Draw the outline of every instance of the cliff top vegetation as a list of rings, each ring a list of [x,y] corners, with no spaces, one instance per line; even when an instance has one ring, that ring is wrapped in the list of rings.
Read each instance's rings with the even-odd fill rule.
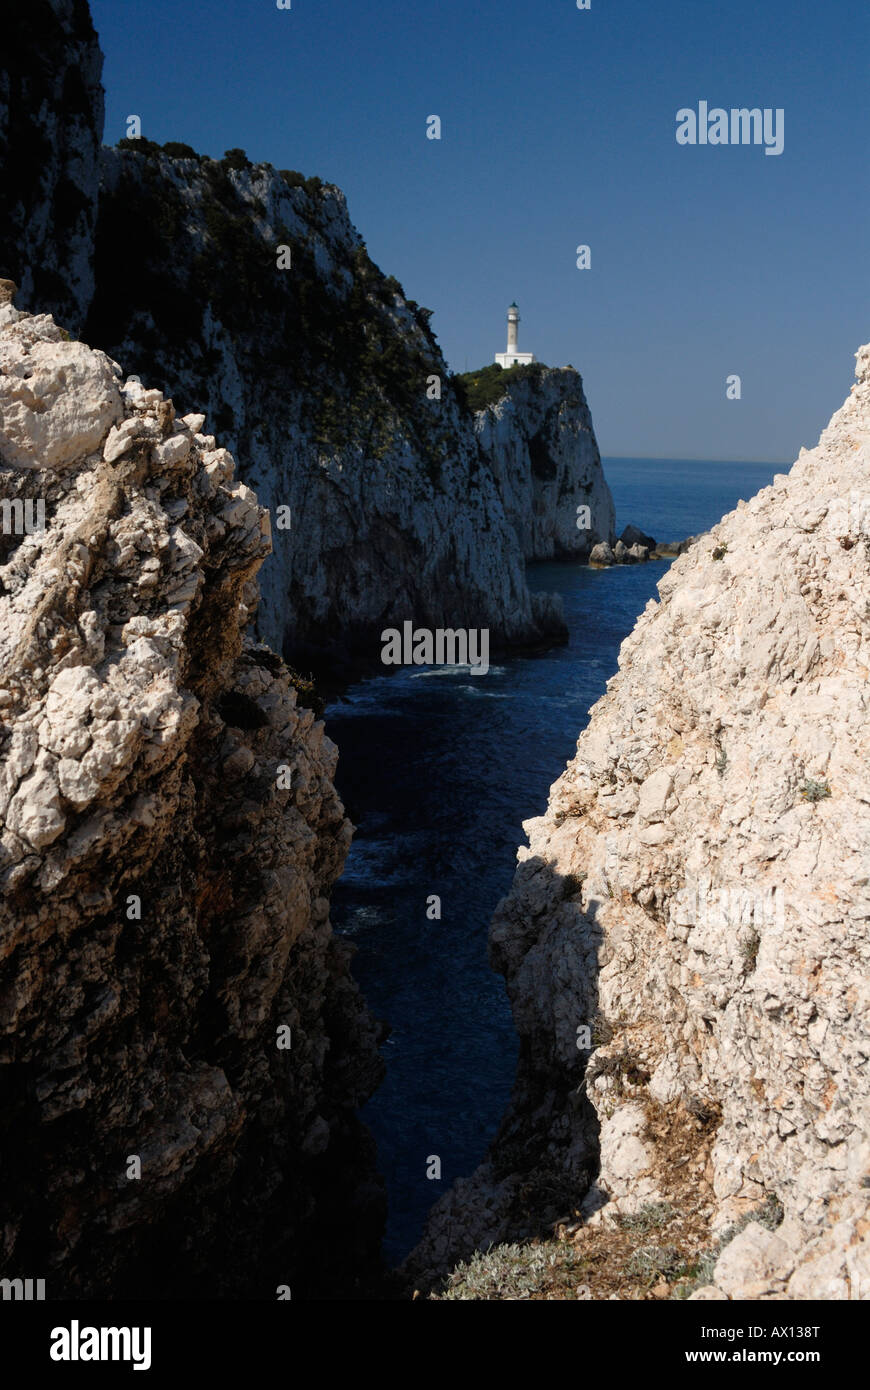
[[[530,364],[521,364],[505,370],[495,362],[483,368],[454,376],[453,383],[462,402],[473,412],[481,411],[503,399],[513,384],[526,379],[536,379],[549,369],[545,364],[538,362]]]
[[[382,275],[348,221],[344,239],[327,235],[338,190],[318,179],[252,162],[241,148],[229,150],[217,161],[176,140],[160,146],[142,137],[119,141],[120,164],[102,193],[96,243],[97,290],[86,327],[90,340],[118,355],[126,339],[136,341],[140,371],[167,391],[171,382],[182,408],[204,408],[220,431],[231,435],[238,424],[228,401],[208,398],[204,388],[188,400],[178,374],[182,358],[193,381],[215,383],[223,365],[222,341],[250,354],[261,377],[273,374],[275,391],[295,388],[316,417],[314,433],[324,448],[339,448],[356,441],[374,458],[388,448],[399,419],[415,432],[435,471],[449,444],[435,430],[424,390],[428,376],[445,372],[430,320],[431,312],[405,296],[397,279]],[[292,244],[292,274],[276,273],[276,247]],[[284,345],[279,364],[269,359],[268,344]],[[297,220],[293,231],[282,218]]]

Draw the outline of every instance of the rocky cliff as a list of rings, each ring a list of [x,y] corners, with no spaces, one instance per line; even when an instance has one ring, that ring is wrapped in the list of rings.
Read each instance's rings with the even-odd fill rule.
[[[92,340],[139,366],[142,379],[169,389],[185,408],[202,410],[243,461],[244,473],[276,520],[273,558],[264,571],[260,633],[300,663],[379,658],[381,629],[411,617],[424,626],[488,627],[495,646],[533,641],[563,632],[557,604],[528,593],[519,546],[428,324],[428,316],[371,263],[338,189],[232,155],[223,161],[169,154],[138,140],[105,152],[95,264],[97,291],[87,327]]]
[[[490,384],[490,392],[504,391],[500,398],[475,413],[474,427],[481,450],[494,479],[506,515],[527,561],[571,556],[586,561],[597,542],[614,543],[614,504],[606,481],[580,374],[572,368],[552,369],[537,365],[503,373],[503,387],[497,379]],[[473,384],[476,375],[468,373],[462,380]]]
[[[99,181],[99,158],[104,116],[103,90],[100,82],[103,60],[87,4],[79,0],[8,0],[3,10],[3,43],[0,75],[0,274],[20,285],[19,304],[30,311],[50,307],[68,331],[78,335],[94,293],[93,253]]]
[[[488,1163],[445,1197],[408,1269],[418,1281],[492,1243],[545,1234],[544,1246],[482,1256],[453,1275],[447,1297],[503,1297],[518,1268],[535,1297],[870,1298],[870,1167],[868,921],[870,914],[870,744],[867,734],[870,644],[870,347],[858,353],[857,385],[814,449],[677,559],[621,650],[619,668],[578,742],[577,754],[551,792],[547,814],[528,822],[516,880],[491,925],[491,960],[505,977],[522,1046],[514,1099]]]
[[[269,550],[268,517],[199,416],[177,417],[171,401],[123,376],[110,358],[66,337],[50,317],[19,313],[0,283],[0,496],[5,514],[0,587],[0,1274],[46,1278],[48,1297],[140,1294],[272,1298],[281,1284],[294,1295],[351,1293],[375,1267],[383,1203],[369,1139],[355,1113],[381,1076],[374,1031],[348,972],[348,949],[330,934],[328,894],[342,867],[352,831],[332,784],[337,752],[310,710],[301,707],[281,658],[244,635],[257,603],[256,573]],[[21,526],[26,500],[45,503],[44,526]]]
[[[145,137],[99,151],[103,118],[99,51],[84,0],[43,0],[29,7],[18,4],[5,39],[10,78],[0,92],[0,140],[4,140],[10,197],[0,208],[0,272],[20,284],[19,306],[53,313],[58,324],[136,370],[144,384],[172,395],[181,412],[200,412],[237,456],[242,476],[273,515],[274,552],[262,572],[258,634],[298,664],[348,671],[378,661],[381,631],[411,618],[423,626],[489,627],[492,648],[538,643],[567,635],[558,600],[527,589],[523,559],[565,554],[585,556],[596,539],[612,539],[612,510],[579,377],[568,370],[512,386],[507,400],[476,422],[464,406],[422,309],[372,263],[337,187],[250,161],[240,149],[214,161],[177,142],[158,147]],[[591,518],[577,517],[580,505],[591,505]]]

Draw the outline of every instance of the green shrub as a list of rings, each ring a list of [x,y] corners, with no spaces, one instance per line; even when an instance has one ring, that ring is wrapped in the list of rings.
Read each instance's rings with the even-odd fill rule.
[[[670,1282],[684,1274],[687,1268],[683,1256],[675,1246],[656,1246],[652,1245],[638,1248],[633,1252],[626,1265],[626,1273],[650,1285],[662,1279]]]
[[[670,1203],[664,1201],[655,1203],[648,1203],[635,1214],[621,1214],[616,1217],[617,1224],[622,1230],[644,1234],[653,1229],[663,1226],[675,1216],[674,1208]]]
[[[547,369],[542,363],[522,364],[506,369],[494,363],[486,368],[454,376],[452,380],[461,402],[472,412],[479,412],[498,402],[508,393],[511,386],[519,381],[538,378]]]
[[[226,151],[221,163],[234,170],[241,171],[248,170],[251,166],[251,162],[248,158],[244,149],[235,147]]]
[[[584,870],[578,873],[570,873],[563,876],[563,889],[565,898],[569,898],[581,892],[583,884],[588,875]]]
[[[312,674],[303,676],[293,668],[287,667],[289,679],[297,694],[297,706],[309,708],[320,718],[325,710],[325,698],[319,690]]]
[[[770,1231],[777,1229],[784,1217],[784,1210],[778,1198],[771,1193],[762,1206],[745,1214],[740,1220],[725,1230],[711,1249],[698,1256],[696,1260],[676,1276],[684,1281],[672,1292],[671,1297],[678,1300],[687,1300],[695,1290],[711,1283],[716,1263],[725,1247],[752,1222],[757,1222]]]
[[[627,1086],[635,1087],[644,1086],[650,1081],[650,1073],[631,1050],[625,1047],[622,1052],[607,1058],[600,1058],[596,1056],[590,1064],[587,1074],[589,1085],[603,1075],[614,1078],[617,1093],[624,1093]]]
[[[159,144],[143,136],[133,138],[123,137],[118,143],[118,148],[135,152],[152,158],[159,156],[162,152]]]
[[[760,944],[760,939],[756,932],[752,932],[745,940],[740,943],[740,953],[749,974],[755,968]]]
[[[806,802],[815,803],[831,796],[831,792],[827,781],[820,781],[807,778],[800,789],[800,795]]]
[[[200,157],[197,152],[189,145],[182,142],[170,141],[163,144],[163,152],[167,155],[173,158],[193,158],[198,160]]]
[[[458,1264],[447,1279],[443,1291],[433,1297],[448,1301],[510,1301],[525,1300],[543,1292],[552,1291],[567,1299],[575,1296],[572,1287],[586,1274],[587,1262],[585,1256],[570,1247],[535,1244],[502,1244],[473,1254],[469,1261]]]

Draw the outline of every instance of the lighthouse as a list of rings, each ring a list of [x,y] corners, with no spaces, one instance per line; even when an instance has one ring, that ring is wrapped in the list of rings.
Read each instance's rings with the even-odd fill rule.
[[[534,354],[529,353],[519,353],[518,348],[518,326],[520,319],[519,310],[515,301],[509,307],[507,315],[508,332],[506,352],[495,354],[495,362],[505,369],[521,364],[530,364],[535,362]]]

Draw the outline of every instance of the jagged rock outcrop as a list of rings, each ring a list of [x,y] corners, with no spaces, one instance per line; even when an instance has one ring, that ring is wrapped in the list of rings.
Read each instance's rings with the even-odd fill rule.
[[[94,292],[93,251],[99,182],[99,158],[104,116],[104,97],[100,82],[103,60],[87,4],[79,0],[6,0],[2,23],[3,52],[0,74],[0,276],[20,285],[18,304],[33,311],[51,305],[60,324],[75,335],[80,332]]]
[[[643,532],[633,524],[629,524],[624,529],[617,541],[612,545],[605,540],[593,545],[589,558],[590,564],[597,569],[614,565],[642,563],[650,559],[670,558],[684,553],[698,537],[690,537],[678,542],[668,542],[657,544],[653,537]]]
[[[257,602],[255,575],[269,549],[268,517],[199,416],[176,417],[172,401],[123,377],[110,358],[66,337],[50,318],[19,313],[4,293],[0,312],[0,489],[4,526],[0,598],[0,1274],[47,1278],[47,1297],[141,1294],[273,1298],[280,1283],[299,1295],[352,1292],[376,1266],[383,1202],[369,1138],[355,1114],[381,1077],[374,1029],[348,971],[348,947],[330,934],[328,894],[342,867],[352,831],[332,784],[337,752],[310,710],[301,707],[281,658],[244,636]],[[25,499],[45,501],[45,527],[21,535]]]
[[[475,414],[475,430],[508,517],[527,561],[567,556],[586,559],[596,542],[614,542],[615,507],[606,481],[580,374],[572,368],[539,368],[515,377],[507,373],[504,397]]]
[[[857,385],[814,449],[677,559],[621,650],[620,663],[542,817],[530,821],[512,892],[499,907],[490,933],[493,964],[504,973],[522,1045],[514,1100],[489,1162],[442,1201],[409,1268],[418,1279],[470,1252],[563,1217],[562,1236],[578,1246],[668,1211],[713,1252],[696,1298],[870,1298],[870,1165],[868,923],[870,916],[870,347],[858,353]]]

